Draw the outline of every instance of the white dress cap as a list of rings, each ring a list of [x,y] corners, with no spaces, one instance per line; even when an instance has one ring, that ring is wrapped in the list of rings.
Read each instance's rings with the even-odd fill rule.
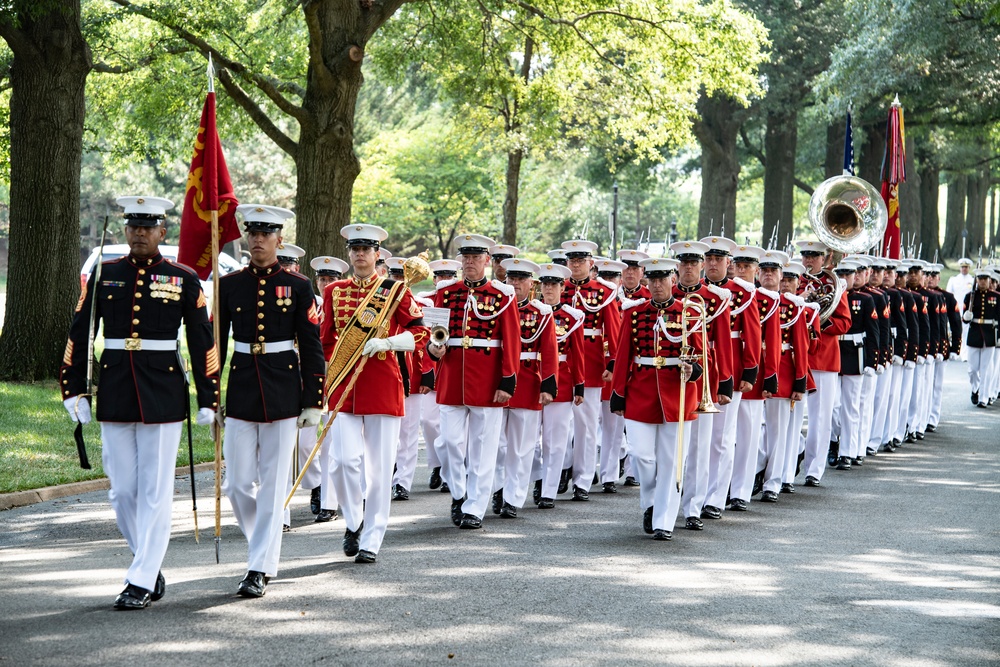
[[[537,275],[540,270],[539,265],[529,260],[513,257],[501,260],[501,265],[510,275],[510,272],[517,272]]]
[[[117,204],[124,208],[124,216],[127,217],[133,214],[149,215],[163,218],[166,211],[174,207],[174,203],[170,200],[165,198],[148,196],[123,196],[116,199]]]
[[[331,272],[342,274],[346,273],[350,267],[344,260],[330,256],[321,256],[313,258],[310,262],[310,267],[320,275]]]

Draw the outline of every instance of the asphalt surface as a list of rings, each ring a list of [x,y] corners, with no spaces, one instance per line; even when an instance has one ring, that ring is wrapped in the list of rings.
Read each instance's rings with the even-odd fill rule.
[[[194,542],[188,480],[177,478],[172,541],[163,568],[168,584],[166,597],[142,612],[114,612],[111,606],[130,558],[103,491],[0,512],[0,665],[196,664],[201,665],[465,665],[530,664],[561,666],[621,663],[659,665],[879,665],[883,666],[1000,665],[1000,406],[983,411],[970,406],[964,363],[948,367],[942,425],[922,442],[866,460],[864,468],[826,473],[821,489],[801,487],[772,506],[754,502],[746,514],[727,513],[698,534],[679,527],[672,542],[655,542],[642,533],[636,488],[615,495],[593,494],[589,503],[558,501],[555,510],[524,509],[514,521],[488,515],[480,531],[458,530],[448,521],[449,495],[426,489],[428,471],[421,463],[410,501],[394,503],[390,526],[376,565],[359,565],[342,555],[343,521],[314,524],[302,491],[293,505],[293,532],[284,536],[281,571],[260,600],[234,596],[245,567],[245,543],[224,501],[222,563],[215,564],[211,477],[199,474],[201,543]]]

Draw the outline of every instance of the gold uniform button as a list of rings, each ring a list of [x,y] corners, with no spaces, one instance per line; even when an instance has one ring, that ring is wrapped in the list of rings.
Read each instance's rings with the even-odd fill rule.
[[[258,313],[258,319],[263,319],[264,317],[264,313]]]
[[[144,269],[140,269],[138,272],[139,275],[145,275],[146,271]]]
[[[168,371],[172,372],[174,371],[174,367],[173,366],[169,366],[171,367],[168,367]]]
[[[138,305],[134,305],[133,308],[133,310],[137,312],[140,310],[140,306]]]
[[[266,293],[262,290],[259,290],[258,293],[259,296],[262,296]]]
[[[133,325],[138,325],[140,322],[140,320],[138,319],[133,319],[132,322]]]
[[[138,292],[136,293],[135,294],[135,298],[137,298],[137,299],[142,297],[142,294]]]
[[[212,379],[212,382],[213,384],[217,384],[218,383],[217,379]]]
[[[237,307],[236,310],[236,312],[241,312],[241,307]]]
[[[259,324],[258,327],[259,330],[263,330],[264,329],[264,325],[263,324]]]
[[[113,296],[109,294],[107,298],[109,299],[109,300],[113,298]]]
[[[266,281],[263,279],[262,278],[259,282],[259,284],[263,286],[264,285],[266,284]]]
[[[145,285],[143,284],[145,283],[141,280],[137,280],[136,284],[139,286]]]
[[[65,380],[61,383],[65,385],[68,384],[68,381]]]
[[[293,365],[290,364],[289,367],[290,370],[293,369]]]
[[[257,303],[258,307],[262,307],[264,306],[264,302],[262,301],[258,301]]]
[[[131,335],[132,338],[138,338],[140,334],[133,332]]]
[[[265,337],[263,336],[259,336],[258,339],[260,342],[264,342],[265,341]],[[259,328],[263,328],[262,324]]]

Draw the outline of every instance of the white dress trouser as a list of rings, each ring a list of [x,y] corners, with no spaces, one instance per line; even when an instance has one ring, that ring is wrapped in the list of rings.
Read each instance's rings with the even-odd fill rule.
[[[171,515],[177,454],[183,421],[157,424],[101,422],[101,431],[103,468],[110,481],[109,500],[115,514],[117,524],[134,557],[125,577],[125,582],[152,591],[169,543],[171,528]]]
[[[896,372],[897,368],[891,364],[886,365],[882,374],[876,377],[876,384],[873,399],[873,409],[872,422],[867,443],[867,447],[877,450],[885,442],[884,437],[886,429],[885,424],[889,418],[888,408],[893,377]]]
[[[601,438],[600,461],[600,483],[615,482],[619,477],[620,460],[624,455],[624,427],[624,417],[614,414],[610,409],[610,401],[601,401]]]
[[[939,363],[933,357],[923,366],[923,381],[924,385],[921,395],[921,403],[918,410],[917,417],[917,431],[923,434],[929,421],[934,385],[933,387],[936,368]]]
[[[785,457],[784,470],[782,476],[782,483],[794,484],[799,454],[804,452],[804,442],[801,431],[805,415],[805,406],[803,401],[797,401],[790,409],[790,415],[785,442]]]
[[[865,457],[872,428],[874,412],[875,391],[877,384],[878,375],[862,375],[862,382],[860,400],[860,423],[858,429],[858,456]]]
[[[765,461],[763,491],[779,492],[785,465],[785,453],[788,446],[787,440],[792,413],[790,405],[790,399],[773,397],[764,401],[765,425],[764,445],[763,449]]]
[[[925,403],[924,395],[926,390],[926,370],[929,364],[926,362],[917,365],[914,371],[913,383],[907,410],[908,431],[915,432],[918,430],[921,409]]]
[[[729,491],[734,469],[735,444],[737,437],[737,424],[742,392],[734,391],[732,400],[728,405],[720,406],[721,414],[714,417],[709,459],[709,479],[705,502],[705,505],[723,509]]]
[[[946,357],[944,361],[938,362],[935,365],[931,398],[928,422],[936,428],[940,421],[943,396],[943,389],[945,369],[948,358]]]
[[[401,417],[382,415],[357,415],[340,412],[333,423],[332,462],[334,481],[347,530],[356,531],[363,521],[364,525],[359,539],[359,548],[377,554],[387,528],[391,502],[391,478],[399,437]]]
[[[555,500],[564,463],[564,458],[570,435],[573,411],[573,402],[553,402],[543,407],[542,414],[541,477],[543,483],[541,497]]]
[[[441,438],[447,455],[442,460],[442,476],[448,484],[453,499],[466,498],[461,511],[479,518],[483,517],[490,500],[504,409],[500,407],[475,407],[440,405]]]
[[[992,347],[985,347],[981,348],[973,347],[969,347],[968,352],[969,374],[971,387],[971,391],[975,393],[985,394],[986,387],[984,381],[990,374],[991,367],[996,348]],[[980,395],[980,401],[984,403],[988,397],[984,395]]]
[[[405,415],[401,419],[399,433],[399,442],[395,459],[396,470],[392,479],[392,485],[398,484],[408,491],[411,490],[417,462],[420,431],[421,407],[424,402],[422,394],[412,394],[404,399],[404,409]],[[432,447],[427,447],[429,452]]]
[[[887,373],[891,373],[891,381],[888,391],[888,399],[886,405],[881,444],[889,443],[895,436],[896,429],[898,425],[901,399],[901,392],[904,369],[902,364],[896,365],[895,364],[887,368]]]
[[[761,439],[761,427],[764,405],[764,400],[755,400],[741,399],[739,406],[737,421],[737,436],[734,451],[733,469],[730,487],[731,498],[744,500],[749,503],[755,475]]]
[[[583,403],[574,407],[574,422],[572,468],[573,466],[573,485],[588,491],[591,488],[597,465],[597,447],[598,427],[601,405],[601,387],[585,387]]]
[[[842,375],[841,380],[841,429],[839,453],[841,457],[857,458],[862,455],[860,438],[861,422],[861,400],[864,375]]]
[[[908,367],[905,362],[901,374],[901,379],[899,395],[899,408],[895,419],[896,423],[893,435],[893,439],[902,442],[909,431],[909,404],[913,389],[916,367]]]
[[[421,416],[421,426],[425,444],[428,468],[433,469],[441,466],[438,449],[440,432],[440,415],[435,390],[422,395]]]
[[[329,457],[330,435],[328,431],[323,442],[312,462],[305,470],[300,487],[306,490],[311,490],[321,486],[321,508],[334,510],[337,508],[336,495],[333,489],[332,477],[328,474],[329,468]],[[324,413],[318,426],[299,428],[297,436],[298,443],[295,452],[297,460],[293,459],[293,467],[286,494],[290,493],[299,470],[306,466],[311,452],[321,432],[327,418],[328,413]],[[285,524],[290,525],[290,508],[286,507],[283,514],[283,520]],[[329,477],[329,484],[324,483]]]
[[[626,426],[633,440],[631,455],[640,486],[639,500],[642,511],[653,506],[652,524],[654,529],[673,531],[681,501],[681,494],[676,485],[676,473],[678,446],[678,426],[676,422],[651,424],[626,419]],[[684,428],[682,449],[686,457],[695,421],[687,421]]]
[[[812,370],[816,390],[806,396],[807,411],[809,416],[809,425],[806,442],[805,456],[803,464],[806,475],[821,480],[827,466],[826,459],[831,439],[832,414],[840,388],[839,376],[836,372]]]
[[[708,487],[709,463],[709,458],[714,418],[722,415],[712,414],[699,414],[696,420],[689,424],[691,432],[689,448],[689,452],[684,463],[683,487],[682,491],[681,508],[685,517],[699,517],[704,505]],[[716,408],[720,407],[717,403]]]
[[[298,430],[295,417],[269,423],[253,422],[227,417],[223,446],[226,468],[223,491],[229,499],[240,528],[248,542],[248,570],[262,572],[269,577],[277,573],[282,535],[283,508]]]
[[[515,408],[505,409],[504,432],[506,436],[506,444],[503,461],[500,465],[505,472],[502,485],[504,501],[519,509],[524,505],[529,487],[532,462],[538,440],[539,428],[542,411]]]

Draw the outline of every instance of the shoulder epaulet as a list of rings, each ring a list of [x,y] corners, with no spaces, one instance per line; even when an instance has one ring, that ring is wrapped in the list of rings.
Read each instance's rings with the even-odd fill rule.
[[[568,314],[576,320],[580,320],[584,317],[584,313],[580,310],[566,305],[562,305],[562,310]]]
[[[548,305],[537,299],[534,299],[529,302],[543,315],[548,315],[552,313],[552,308]]]
[[[785,292],[784,295],[787,299],[797,306],[801,308],[805,306],[805,300],[801,297],[790,292]]]
[[[128,258],[124,255],[116,258],[107,259],[103,259],[101,263],[102,265],[120,262]]]
[[[710,283],[705,283],[705,285],[711,292],[724,299],[731,299],[731,294],[730,290],[723,288],[717,286]]]
[[[433,307],[433,301],[430,299],[416,295],[413,296],[414,300],[420,305],[424,307]]]
[[[757,289],[755,285],[738,277],[734,277],[730,279],[746,291],[752,293]]]
[[[756,291],[773,300],[779,299],[779,293],[774,291],[768,290],[762,287],[758,287]]]
[[[285,270],[283,269],[285,273],[293,277],[309,282],[310,279],[306,276],[298,272]]]
[[[415,294],[414,296],[419,299],[433,299],[434,293],[433,291],[426,291]]]
[[[614,292],[616,292],[618,288],[612,283],[602,278],[598,277],[594,280]]]
[[[635,299],[631,299],[623,298],[621,307],[622,311],[629,310],[633,308],[637,307],[647,302],[647,299],[643,298]]]
[[[197,278],[197,273],[190,267],[184,264],[178,262],[169,258],[164,257],[164,261],[168,264],[185,272],[190,276]]]
[[[491,281],[491,285],[498,290],[508,296],[514,297],[515,291],[513,287],[494,279]]]
[[[457,278],[452,279],[439,282],[435,287],[435,291],[439,291],[443,289],[454,285],[459,282]]]

